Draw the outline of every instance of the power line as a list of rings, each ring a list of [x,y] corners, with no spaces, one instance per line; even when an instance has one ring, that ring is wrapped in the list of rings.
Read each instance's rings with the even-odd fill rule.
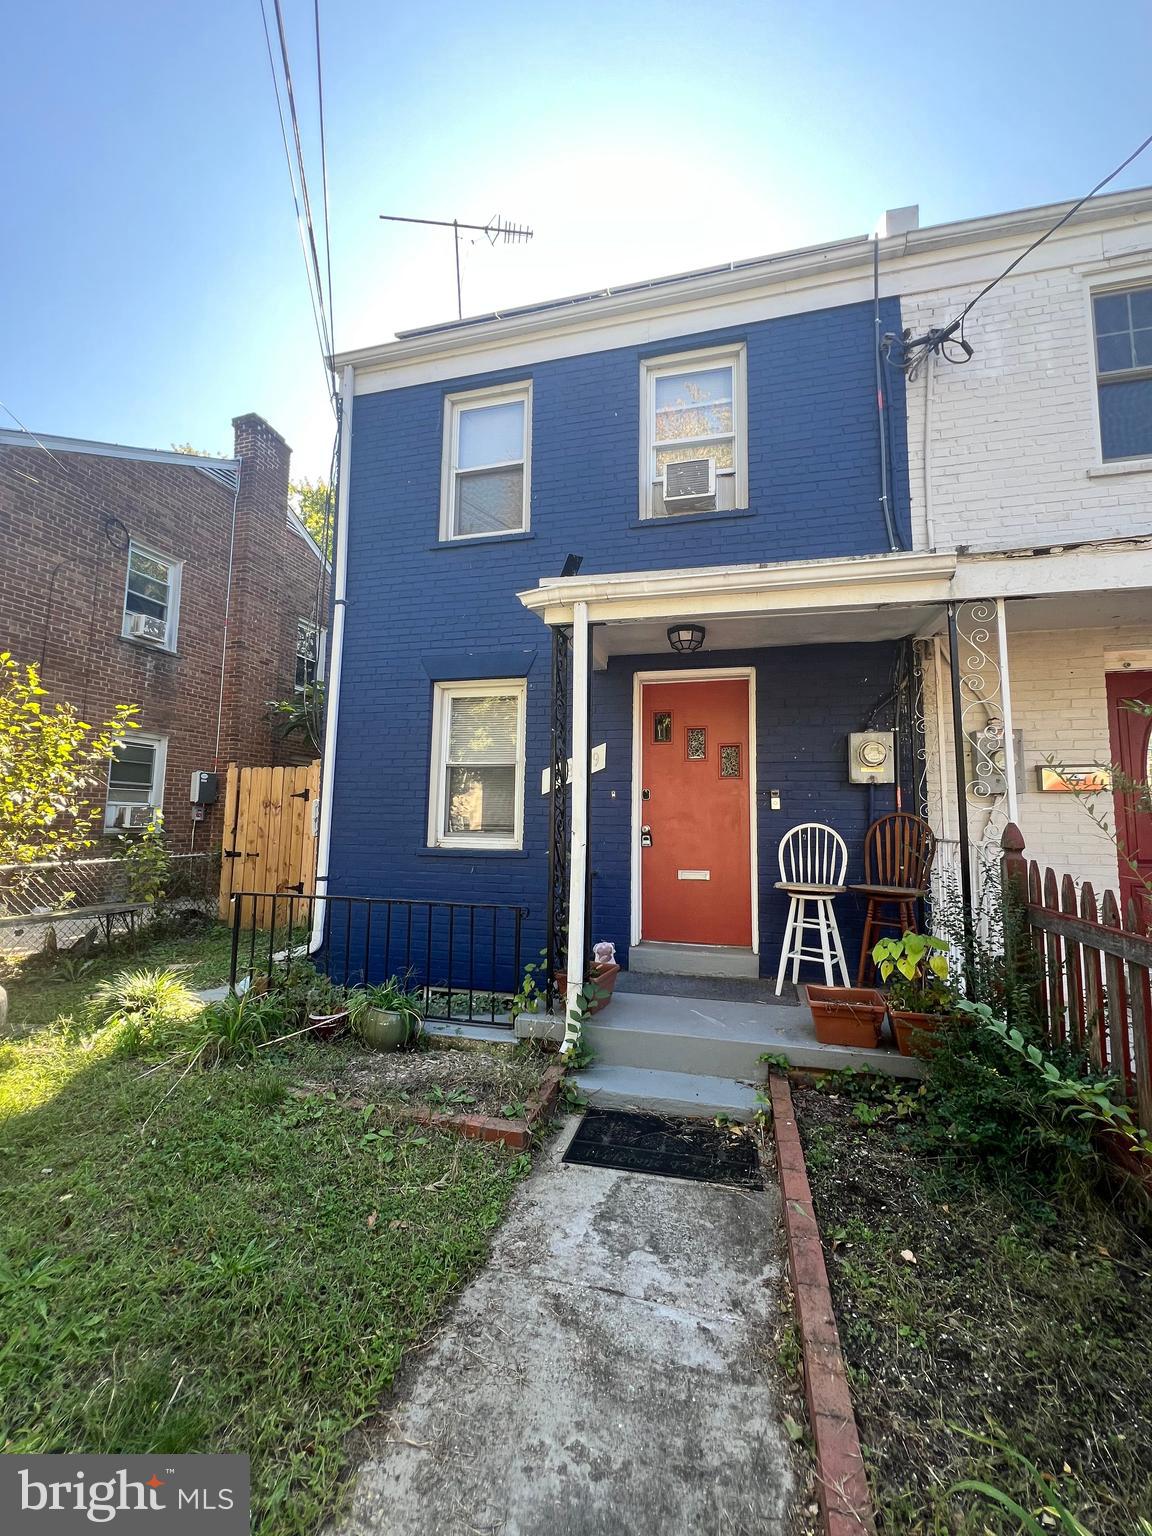
[[[904,367],[914,374],[927,351],[934,351],[947,361],[959,364],[969,362],[973,350],[964,338],[963,330],[965,319],[980,301],[1011,273],[1034,251],[1069,221],[1083,205],[1110,183],[1152,144],[1151,134],[1144,141],[1087,193],[1071,206],[1058,221],[1036,239],[966,305],[957,317],[946,326],[928,331],[924,336],[906,341]],[[954,339],[965,355],[961,357],[949,356],[944,347]]]
[[[327,278],[327,305],[330,336],[334,339],[334,312],[332,294],[332,272],[325,124],[322,66],[321,57],[319,0],[314,0],[314,26],[316,61],[316,74],[322,190],[325,263]]]
[[[325,388],[335,412],[334,377],[331,368],[332,349],[330,331],[324,307],[324,287],[321,281],[307,195],[306,178],[298,125],[287,67],[287,50],[278,0],[276,4],[282,60],[286,73],[286,83],[298,154],[295,169],[289,141],[279,78],[274,59],[265,1],[259,0],[267,52],[290,183],[302,253],[304,258],[309,294],[325,377]],[[302,200],[308,209],[307,222],[301,205]],[[302,184],[299,192],[297,188],[297,169]]]
[[[37,446],[41,448],[48,456],[63,472],[67,473],[65,467],[61,462],[51,451],[20,419],[4,402],[0,400],[0,408],[16,423],[20,430],[27,434]]]

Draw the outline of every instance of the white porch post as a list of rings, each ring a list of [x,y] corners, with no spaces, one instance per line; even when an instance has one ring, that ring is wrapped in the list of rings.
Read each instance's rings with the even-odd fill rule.
[[[1019,819],[1010,681],[1006,629],[1005,600],[999,596],[996,600],[1001,711],[1004,731],[1004,757],[1008,819],[1017,826]]]
[[[573,604],[571,685],[572,706],[571,818],[569,872],[567,955],[566,1047],[574,1034],[572,1019],[583,986],[586,943],[585,916],[588,846],[588,752],[589,730],[588,707],[590,666],[588,608],[587,602],[578,601]]]

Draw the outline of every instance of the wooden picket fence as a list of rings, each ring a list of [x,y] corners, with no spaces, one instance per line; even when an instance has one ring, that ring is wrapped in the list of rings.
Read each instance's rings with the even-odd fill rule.
[[[1078,890],[1070,874],[1061,877],[1024,858],[1024,842],[1018,828],[1010,823],[1001,839],[1004,891],[1015,890],[1016,902],[1027,918],[1026,941],[1034,956],[1038,1002],[1052,1041],[1085,1047],[1095,1065],[1118,1080],[1119,1088],[1141,1126],[1152,1134],[1152,940],[1133,900],[1122,913],[1114,893],[1106,890],[1099,901],[1087,881]]]
[[[242,893],[265,893],[260,900],[240,903],[246,927],[268,928],[271,921],[272,893],[310,897],[314,894],[317,844],[317,812],[320,781],[320,762],[297,767],[243,767],[230,763],[226,782],[224,826],[219,897],[220,920],[231,921],[233,896]],[[306,922],[311,903],[306,899],[298,904],[277,902],[277,924]]]

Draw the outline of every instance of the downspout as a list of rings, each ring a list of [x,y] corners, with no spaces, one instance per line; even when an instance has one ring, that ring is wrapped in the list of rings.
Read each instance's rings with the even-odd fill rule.
[[[882,338],[879,287],[879,234],[873,240],[874,318],[874,373],[880,456],[881,484],[880,502],[890,551],[898,551],[902,547],[898,538],[890,506],[888,450],[887,443],[885,402],[882,372],[881,343]]]
[[[315,953],[322,945],[325,925],[327,884],[329,878],[333,791],[345,628],[352,409],[354,386],[354,368],[349,364],[343,371],[340,390],[339,447],[337,466],[338,482],[334,538],[335,550],[332,628],[326,691],[326,711],[320,791],[316,887],[321,900],[314,902],[309,954]]]

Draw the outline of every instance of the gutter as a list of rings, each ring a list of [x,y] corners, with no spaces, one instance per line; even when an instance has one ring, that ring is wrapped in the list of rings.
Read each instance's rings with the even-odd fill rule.
[[[312,929],[307,952],[312,955],[321,947],[325,927],[327,886],[329,877],[333,791],[341,687],[346,608],[351,436],[354,389],[354,369],[347,364],[341,372],[340,442],[338,462],[338,487],[335,528],[335,573],[332,624],[320,793],[316,885],[320,901],[314,901]]]

